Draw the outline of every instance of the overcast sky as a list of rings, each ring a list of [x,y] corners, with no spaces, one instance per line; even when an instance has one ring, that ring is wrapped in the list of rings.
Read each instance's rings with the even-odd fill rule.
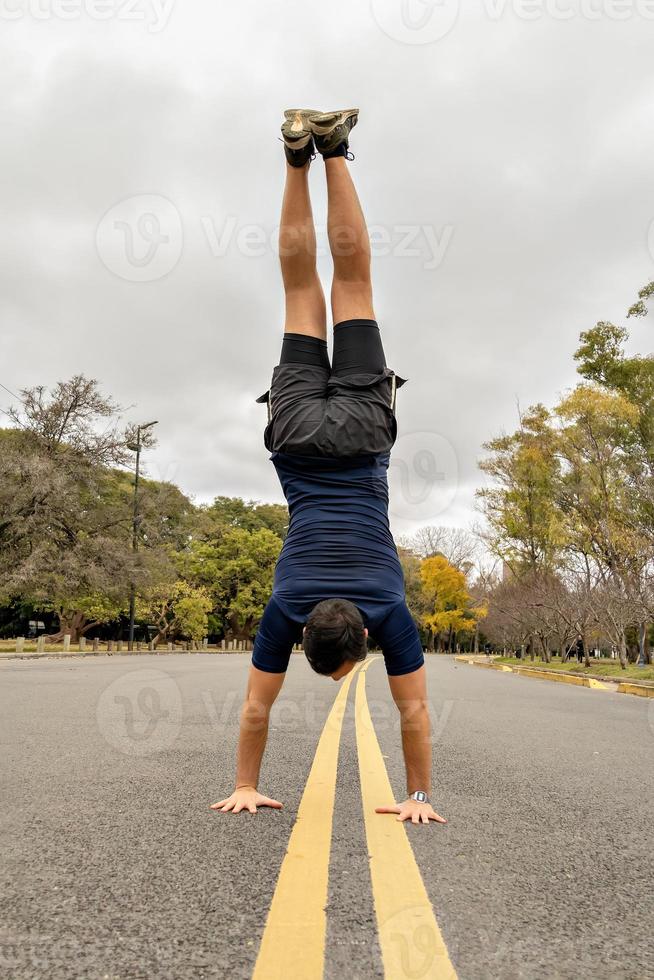
[[[200,502],[225,493],[271,501],[283,499],[261,438],[265,409],[253,401],[267,387],[280,345],[283,301],[274,244],[284,168],[279,132],[284,107],[302,105],[323,109],[360,106],[360,121],[350,141],[357,160],[351,164],[373,236],[376,305],[390,366],[411,380],[399,395],[400,432],[392,470],[393,526],[402,533],[433,522],[467,527],[474,518],[474,489],[483,479],[476,466],[483,441],[516,423],[516,403],[551,402],[576,380],[572,358],[579,332],[603,318],[621,323],[639,288],[654,276],[654,0],[486,0],[461,11],[453,0],[375,0],[364,2],[234,4],[176,0],[0,0],[1,186],[2,213],[0,382],[15,391],[85,373],[127,407],[130,421],[158,420],[159,444],[146,461],[149,476],[172,480]],[[317,159],[310,173],[316,222],[325,224],[324,168]],[[651,317],[630,323],[633,350],[652,350]],[[328,281],[331,265],[325,256],[319,267]]]

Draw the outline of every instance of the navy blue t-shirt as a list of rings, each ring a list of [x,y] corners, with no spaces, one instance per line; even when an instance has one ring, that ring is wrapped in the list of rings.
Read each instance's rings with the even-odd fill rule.
[[[371,639],[382,648],[388,673],[395,676],[419,669],[424,660],[418,631],[406,605],[403,574],[388,520],[388,453],[351,458],[303,457],[274,452],[272,456],[289,508],[290,522],[287,537],[276,565],[272,596],[266,608],[254,643],[253,662],[258,669],[271,672],[285,672],[293,644],[301,642],[303,626],[309,613],[318,602],[330,598],[347,599],[359,608]]]

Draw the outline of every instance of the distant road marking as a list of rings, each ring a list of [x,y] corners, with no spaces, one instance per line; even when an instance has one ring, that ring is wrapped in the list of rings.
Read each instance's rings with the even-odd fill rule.
[[[252,980],[321,980],[323,975],[326,929],[326,907],[328,900],[328,878],[338,757],[343,717],[351,682],[360,665],[357,665],[343,681],[322,731],[281,868],[266,923]]]
[[[365,826],[370,862],[370,871],[380,947],[386,980],[456,980],[456,975],[436,919],[404,827],[395,817],[375,814],[375,807],[394,800],[393,793],[369,711],[365,690],[365,672],[374,659],[365,664],[357,680],[355,705],[357,745]],[[429,829],[423,826],[420,831],[427,834]]]

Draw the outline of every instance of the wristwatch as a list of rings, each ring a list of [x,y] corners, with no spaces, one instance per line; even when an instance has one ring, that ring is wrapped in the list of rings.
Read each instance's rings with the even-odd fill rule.
[[[427,793],[423,791],[416,791],[411,794],[409,798],[417,802],[422,803],[429,803],[429,801]]]

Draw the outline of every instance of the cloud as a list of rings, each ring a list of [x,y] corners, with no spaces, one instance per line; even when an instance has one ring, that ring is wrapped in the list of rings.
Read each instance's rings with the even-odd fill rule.
[[[445,37],[426,45],[403,44],[382,31],[366,5],[334,4],[329,9],[298,3],[237,9],[175,4],[162,31],[151,33],[147,22],[23,19],[3,24],[0,67],[4,145],[1,190],[5,232],[1,245],[2,382],[15,389],[83,373],[99,378],[105,390],[130,407],[130,418],[158,417],[159,444],[148,463],[151,475],[166,474],[199,500],[226,492],[265,499],[282,497],[261,441],[265,412],[253,399],[267,387],[280,342],[283,303],[273,241],[280,203],[284,159],[276,136],[287,104],[361,105],[352,166],[369,223],[385,231],[390,245],[374,262],[376,302],[390,365],[411,380],[399,397],[400,431],[438,433],[452,446],[458,461],[458,489],[440,521],[469,523],[482,443],[516,420],[515,403],[550,402],[576,379],[571,357],[579,332],[604,318],[621,321],[637,290],[654,272],[646,238],[654,213],[651,188],[652,114],[651,23],[640,20],[523,20],[510,8],[499,18],[464,10]],[[178,261],[155,282],[129,281],[105,263],[95,241],[102,216],[121,202],[145,196],[166,198],[180,217]],[[311,173],[316,221],[324,226],[326,203],[320,160]],[[146,225],[153,235],[165,235],[165,225]],[[319,262],[328,289],[330,262]],[[638,323],[635,336],[644,343],[647,329]],[[435,264],[433,242],[443,246]]]

